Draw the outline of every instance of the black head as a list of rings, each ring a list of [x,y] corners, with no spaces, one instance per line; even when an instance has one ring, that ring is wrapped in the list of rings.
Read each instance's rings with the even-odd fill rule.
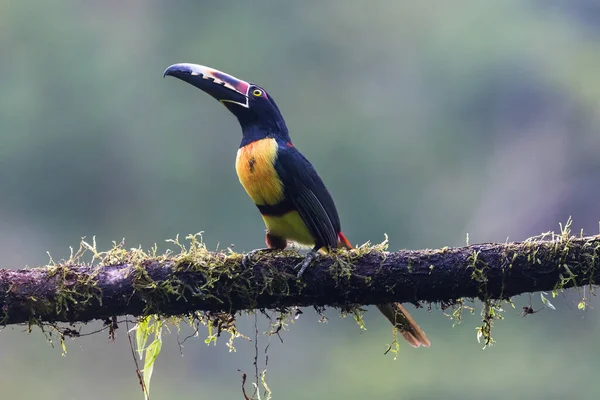
[[[240,123],[245,137],[252,136],[248,139],[257,139],[261,136],[288,136],[287,128],[278,107],[272,97],[262,88],[257,85],[241,80],[223,72],[204,66],[186,63],[173,64],[165,70],[164,76],[173,76],[190,84],[200,89],[219,101],[232,113],[236,116]]]

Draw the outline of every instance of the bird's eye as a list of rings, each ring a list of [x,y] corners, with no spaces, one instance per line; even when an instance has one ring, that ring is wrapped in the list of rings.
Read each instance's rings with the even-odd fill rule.
[[[259,97],[262,96],[263,92],[261,90],[257,89],[256,89],[255,90],[254,89],[252,93],[255,97]]]

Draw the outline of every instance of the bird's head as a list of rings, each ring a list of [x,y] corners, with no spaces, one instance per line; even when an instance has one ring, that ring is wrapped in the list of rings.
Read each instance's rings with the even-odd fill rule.
[[[269,135],[282,135],[287,136],[287,128],[278,107],[272,97],[262,88],[252,83],[239,79],[228,74],[212,68],[200,65],[185,63],[173,64],[165,70],[164,76],[173,76],[200,89],[219,101],[232,113],[237,117],[243,130],[244,136]]]

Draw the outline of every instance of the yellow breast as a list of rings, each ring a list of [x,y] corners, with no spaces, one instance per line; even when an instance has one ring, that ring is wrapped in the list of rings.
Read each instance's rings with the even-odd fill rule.
[[[270,216],[264,215],[262,216],[269,234],[286,239],[286,240],[295,242],[301,245],[313,246],[315,244],[315,240],[300,215],[297,211],[292,211],[280,216]]]
[[[273,205],[278,203],[284,199],[283,186],[274,166],[277,155],[278,144],[274,138],[267,138],[256,141],[242,147],[238,151],[236,161],[236,171],[239,178],[240,182],[256,205]]]

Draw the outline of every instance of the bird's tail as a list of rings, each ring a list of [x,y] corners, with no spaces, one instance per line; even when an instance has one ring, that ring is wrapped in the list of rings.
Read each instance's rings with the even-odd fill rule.
[[[424,332],[407,311],[400,303],[377,304],[378,309],[413,347],[420,347],[418,346],[430,347],[430,342]],[[353,248],[347,238],[340,232],[338,235],[338,246],[348,249]]]
[[[353,247],[349,241],[342,232],[339,232],[338,235],[338,247],[343,248],[345,248],[349,250],[353,249]]]
[[[420,347],[418,346],[430,347],[430,342],[426,335],[416,322],[403,306],[399,303],[389,303],[377,305],[377,307],[380,311],[401,334],[413,347]]]

